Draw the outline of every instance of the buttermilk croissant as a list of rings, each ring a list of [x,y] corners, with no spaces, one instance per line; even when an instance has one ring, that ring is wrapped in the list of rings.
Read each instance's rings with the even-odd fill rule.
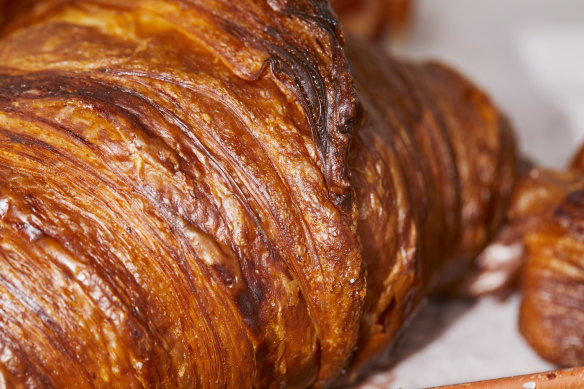
[[[437,64],[414,65],[397,62],[361,41],[344,42],[340,26],[326,1],[308,0],[30,0],[8,6],[0,46],[0,387],[71,387],[320,387],[353,379],[365,363],[388,347],[425,294],[456,281],[501,223],[513,182],[515,167],[514,142],[507,122],[480,91],[449,69]]]

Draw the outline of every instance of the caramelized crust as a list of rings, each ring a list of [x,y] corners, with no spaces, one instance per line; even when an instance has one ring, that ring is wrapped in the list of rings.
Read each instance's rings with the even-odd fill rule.
[[[0,354],[0,379],[9,387],[324,387],[346,369],[345,381],[354,379],[366,362],[389,346],[425,294],[456,282],[501,222],[514,174],[514,144],[508,125],[485,96],[457,74],[438,64],[414,65],[397,62],[359,41],[348,45],[346,57],[343,35],[325,0],[134,0],[31,0],[12,10],[0,40]],[[361,127],[351,146],[351,136],[356,125]]]
[[[412,64],[392,60],[362,41],[348,40],[347,51],[352,64],[356,87],[366,114],[364,125],[357,133],[350,156],[359,212],[359,226],[367,275],[367,292],[357,351],[353,357],[353,374],[370,359],[387,349],[426,294],[440,292],[456,286],[461,278],[473,268],[473,260],[500,227],[514,182],[516,161],[513,135],[506,120],[483,93],[455,72],[438,63]]]
[[[44,0],[6,26],[0,46],[0,108],[1,262],[0,295],[3,301],[0,328],[4,354],[11,356],[2,371],[9,387],[18,384],[61,387],[109,386],[230,387],[282,385],[303,387],[338,375],[354,345],[365,291],[360,252],[346,166],[348,139],[356,109],[340,32],[325,2],[294,1],[167,1],[143,0],[124,3],[112,0],[72,1]]]
[[[519,181],[509,213],[512,225],[522,239],[524,247],[525,262],[523,274],[522,297],[519,326],[522,334],[533,348],[544,358],[559,365],[580,365],[584,363],[584,199],[584,174],[577,170],[558,172],[541,169],[532,169]],[[575,161],[574,168],[579,165]]]
[[[348,31],[370,40],[379,40],[387,35],[394,36],[406,29],[410,21],[415,4],[415,0],[331,0],[331,4],[339,16],[344,28]]]

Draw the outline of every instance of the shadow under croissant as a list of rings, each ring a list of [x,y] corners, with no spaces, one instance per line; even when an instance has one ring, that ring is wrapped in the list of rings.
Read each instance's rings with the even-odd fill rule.
[[[467,299],[450,300],[438,298],[434,298],[429,300],[420,308],[418,313],[411,320],[394,345],[375,361],[370,366],[364,373],[356,384],[357,388],[373,375],[376,373],[386,372],[392,369],[399,363],[404,361],[415,354],[421,351],[437,339],[450,328],[453,324],[476,305],[477,300]]]

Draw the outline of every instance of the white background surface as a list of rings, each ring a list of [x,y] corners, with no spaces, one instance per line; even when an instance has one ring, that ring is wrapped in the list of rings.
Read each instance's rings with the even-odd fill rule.
[[[562,168],[584,139],[584,0],[419,0],[415,22],[409,37],[394,47],[394,51],[410,58],[434,58],[453,65],[484,88],[511,119],[515,126],[523,153],[541,164]],[[547,370],[553,367],[537,357],[524,342],[516,330],[518,297],[514,296],[506,301],[486,299],[474,305],[461,302],[427,307],[412,325],[397,352],[401,362],[392,370],[371,377],[361,388],[418,388]]]
[[[487,90],[512,120],[519,135],[522,147],[525,153],[543,163],[557,167],[561,167],[584,137],[584,0],[418,0],[417,11],[410,37],[394,48],[399,54],[412,58],[435,58],[451,64]]]

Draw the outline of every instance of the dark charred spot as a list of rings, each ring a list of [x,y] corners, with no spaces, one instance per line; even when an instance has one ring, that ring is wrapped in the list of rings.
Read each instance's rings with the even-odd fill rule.
[[[221,279],[224,284],[230,287],[232,286],[235,280],[235,276],[234,276],[229,268],[223,265],[219,264],[214,264],[213,267]]]
[[[567,196],[563,203],[554,210],[554,215],[564,227],[570,230],[577,235],[580,239],[584,239],[584,190],[579,190],[571,193]]]
[[[261,324],[258,319],[261,304],[264,299],[264,296],[261,290],[256,286],[250,284],[247,290],[241,293],[237,300],[238,307],[243,316],[244,320],[254,334],[259,334],[261,331]]]
[[[392,314],[396,306],[396,300],[393,296],[391,300],[387,306],[378,318],[377,323],[382,325],[386,328],[391,320]]]

